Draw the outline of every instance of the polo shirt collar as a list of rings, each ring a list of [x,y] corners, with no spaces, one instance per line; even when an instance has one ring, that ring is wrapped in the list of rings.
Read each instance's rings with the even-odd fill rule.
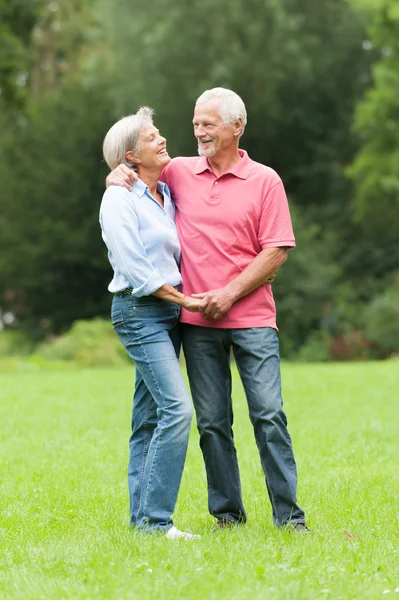
[[[239,149],[239,153],[241,157],[240,162],[230,169],[223,174],[229,173],[241,179],[247,179],[250,171],[250,165],[251,161],[246,151]],[[208,162],[207,157],[200,157],[197,162],[195,167],[194,174],[200,174],[207,170],[211,171],[211,169]]]

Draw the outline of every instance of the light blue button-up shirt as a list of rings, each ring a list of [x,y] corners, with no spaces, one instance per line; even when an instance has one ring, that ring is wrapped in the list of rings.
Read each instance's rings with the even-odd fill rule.
[[[146,184],[140,179],[133,184],[132,192],[120,186],[110,186],[104,194],[100,209],[100,222],[103,239],[108,249],[108,257],[114,271],[114,276],[108,288],[113,293],[132,287],[132,294],[137,297],[149,295],[166,283],[173,286],[179,285],[182,281],[179,269],[181,250],[175,223],[175,207],[171,199],[169,189],[164,182],[158,182],[158,191],[163,195],[164,208],[152,197]]]

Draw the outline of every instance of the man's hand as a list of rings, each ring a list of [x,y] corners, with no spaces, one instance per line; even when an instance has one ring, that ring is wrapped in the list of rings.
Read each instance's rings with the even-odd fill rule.
[[[234,294],[226,287],[223,288],[215,289],[204,293],[192,294],[193,298],[203,299],[199,310],[203,313],[204,317],[217,320],[230,309],[235,300]]]
[[[123,164],[120,165],[110,172],[106,179],[106,186],[107,188],[111,185],[119,186],[124,187],[130,191],[134,182],[138,180],[138,176],[136,172],[132,169]]]

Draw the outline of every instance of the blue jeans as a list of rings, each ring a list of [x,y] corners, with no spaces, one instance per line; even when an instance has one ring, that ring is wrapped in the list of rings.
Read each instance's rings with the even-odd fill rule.
[[[287,419],[282,407],[279,347],[277,332],[271,328],[219,329],[182,324],[183,345],[192,395],[196,412],[200,441],[206,468],[208,484],[208,503],[210,513],[219,519],[226,519],[238,522],[247,520],[242,500],[239,470],[233,435],[233,414],[231,392],[230,350],[232,348],[247,400],[250,418],[253,426],[273,513],[273,520],[276,525],[305,521],[304,513],[296,503],[297,474],[290,435],[287,429]]]
[[[193,410],[190,397],[184,381],[178,359],[180,340],[178,320],[181,308],[176,304],[150,296],[138,298],[130,296],[115,296],[112,305],[112,321],[114,329],[129,355],[136,364],[136,379],[132,419],[132,432],[129,444],[130,449],[128,475],[131,524],[144,531],[167,530],[173,525],[171,517],[174,510],[183,471]]]

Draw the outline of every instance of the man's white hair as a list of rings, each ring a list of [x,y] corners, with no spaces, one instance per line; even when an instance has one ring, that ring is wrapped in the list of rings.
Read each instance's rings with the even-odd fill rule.
[[[196,105],[203,104],[210,102],[217,101],[220,106],[220,113],[223,123],[228,126],[234,125],[240,117],[241,117],[243,126],[240,136],[243,134],[247,121],[247,114],[244,102],[238,94],[231,90],[221,87],[217,87],[206,91],[196,100]]]
[[[115,169],[119,164],[124,164],[132,168],[136,168],[134,164],[125,157],[128,151],[139,152],[139,138],[141,129],[146,128],[153,125],[153,110],[148,107],[142,107],[134,114],[122,118],[112,126],[106,135],[103,144],[103,152],[104,158],[111,170]]]

